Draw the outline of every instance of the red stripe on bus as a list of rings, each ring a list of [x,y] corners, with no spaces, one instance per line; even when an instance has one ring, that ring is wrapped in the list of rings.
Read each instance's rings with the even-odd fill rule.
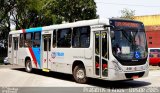
[[[36,69],[37,67],[37,63],[36,58],[33,52],[32,48],[28,48],[30,53],[35,65],[36,65]],[[22,32],[25,33],[26,32],[25,29],[22,29]]]
[[[34,63],[36,66],[37,69],[37,63],[36,58],[33,52],[32,48],[29,48],[30,53],[34,62]]]
[[[22,32],[25,33],[25,29],[22,29]]]

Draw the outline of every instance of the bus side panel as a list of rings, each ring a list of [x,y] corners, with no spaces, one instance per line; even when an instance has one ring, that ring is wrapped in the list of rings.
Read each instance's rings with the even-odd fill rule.
[[[28,56],[31,60],[32,64],[32,68],[40,68],[40,65],[39,67],[37,60],[36,62],[34,58],[36,58],[35,55],[35,53],[33,51],[37,51],[36,50],[32,50],[32,52],[32,53],[31,54],[31,49],[27,48],[19,48],[18,53],[19,59],[18,60],[18,64],[22,66],[25,66],[25,60]],[[40,56],[39,55],[39,57],[40,57]]]
[[[55,71],[56,70],[58,72],[67,73],[72,74],[72,69],[73,57],[73,53],[71,52],[74,52],[70,49],[58,48],[60,49],[57,48],[55,48],[51,50],[51,55],[49,55],[50,61],[51,59],[51,63],[52,67],[51,65],[51,70]],[[81,54],[80,52],[79,54]]]
[[[8,37],[8,55],[7,53],[8,57],[8,60],[10,64],[13,64],[12,59],[12,34],[9,34]]]
[[[12,57],[12,47],[11,47],[9,48],[8,49],[8,60],[10,64],[13,64]]]
[[[93,66],[92,58],[88,59],[87,57],[86,59],[84,55],[85,51],[84,53],[85,49],[83,48],[72,48],[68,49],[63,48],[57,49],[59,48],[54,48],[53,50],[52,48],[51,55],[49,55],[49,59],[50,59],[52,63],[51,64],[51,70],[54,71],[65,73],[72,74],[72,66],[75,61],[80,61],[84,64],[86,71],[87,74],[88,72],[87,76],[92,76],[92,70],[93,72],[92,67],[93,69],[92,65]]]
[[[36,47],[38,48],[32,48],[34,47],[30,48],[30,53],[32,57],[33,61],[32,60],[32,65],[33,63],[35,67],[36,65],[36,68],[41,69],[41,66],[40,55],[41,57],[40,50],[41,52],[40,48]]]

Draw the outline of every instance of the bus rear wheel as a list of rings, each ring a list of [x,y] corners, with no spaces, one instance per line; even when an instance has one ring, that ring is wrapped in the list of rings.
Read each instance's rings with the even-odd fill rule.
[[[73,76],[76,82],[79,83],[83,84],[87,82],[88,78],[86,76],[86,72],[84,66],[80,65],[77,66],[76,65],[73,71]]]
[[[31,60],[29,59],[27,59],[25,63],[25,69],[27,72],[31,72],[32,71],[32,67]]]

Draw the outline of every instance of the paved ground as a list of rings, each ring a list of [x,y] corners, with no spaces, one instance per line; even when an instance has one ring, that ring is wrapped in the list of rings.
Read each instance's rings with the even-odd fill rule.
[[[91,87],[96,86],[94,87],[112,88],[123,88],[140,87],[160,87],[160,72],[159,67],[150,67],[151,70],[148,77],[135,80],[132,81],[118,82],[105,81],[96,79],[89,79],[91,80],[87,83],[89,84],[81,84],[75,83],[72,76],[70,75],[53,72],[48,72],[50,73],[44,72],[43,72],[40,70],[34,70],[33,73],[29,73],[25,72],[24,68],[18,67],[20,66],[4,65],[0,65],[0,87],[5,87],[3,86],[12,87]]]
[[[17,87],[71,87],[69,86],[74,87],[81,87],[85,86],[87,87],[88,85],[79,84],[75,83],[72,79],[72,76],[70,75],[63,74],[52,72],[46,73],[48,72],[43,72],[40,70],[34,70],[34,72],[33,73],[29,73],[25,72],[26,71],[22,68],[18,68],[14,69],[16,68],[9,69],[4,68],[0,69],[0,86],[5,87],[3,86],[10,87],[14,87],[12,86]]]
[[[72,76],[70,75],[60,73],[52,72],[46,73],[48,72],[43,72],[40,70],[34,70],[33,73],[27,73],[24,68],[18,66],[6,65],[0,65],[0,93],[100,93],[98,92],[105,93],[149,93],[153,92],[156,93],[160,93],[160,88],[156,88],[159,87],[160,87],[160,72],[159,67],[155,67],[151,66],[149,76],[145,78],[141,78],[136,80],[130,81],[123,81],[114,82],[95,79],[89,79],[89,82],[86,84],[81,84],[75,83]]]

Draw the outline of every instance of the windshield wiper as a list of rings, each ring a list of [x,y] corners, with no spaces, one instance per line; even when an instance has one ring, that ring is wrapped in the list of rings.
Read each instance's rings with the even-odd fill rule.
[[[131,44],[133,40],[132,37],[129,37],[124,30],[121,30],[124,37],[125,37]]]

